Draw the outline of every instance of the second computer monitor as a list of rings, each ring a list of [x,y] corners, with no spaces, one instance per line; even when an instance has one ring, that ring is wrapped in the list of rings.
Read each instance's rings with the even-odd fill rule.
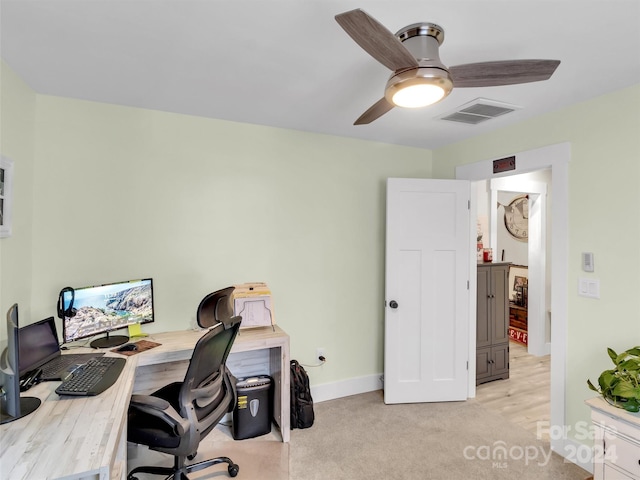
[[[127,327],[134,324],[142,324],[154,322],[153,293],[152,278],[85,287],[74,289],[66,289],[61,294],[64,313],[63,320],[63,335],[65,343],[107,332],[107,336],[93,341],[90,346],[97,348],[113,347],[128,342],[128,336],[109,336],[110,332]]]

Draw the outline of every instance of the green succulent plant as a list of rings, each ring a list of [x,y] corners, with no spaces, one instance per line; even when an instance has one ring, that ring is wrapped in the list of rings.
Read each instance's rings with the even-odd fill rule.
[[[612,405],[626,410],[630,412],[640,412],[640,345],[618,354],[610,348],[607,349],[609,356],[616,367],[612,369],[603,371],[598,379],[599,388],[594,386],[590,380],[586,380],[589,388],[601,394],[606,401]]]

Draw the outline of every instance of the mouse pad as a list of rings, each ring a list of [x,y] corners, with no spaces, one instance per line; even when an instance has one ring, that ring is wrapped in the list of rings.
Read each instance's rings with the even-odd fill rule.
[[[121,355],[130,356],[137,354],[156,347],[162,344],[154,342],[147,340],[140,340],[136,342],[132,342],[138,347],[136,351],[117,351],[121,346],[115,348],[110,351]]]

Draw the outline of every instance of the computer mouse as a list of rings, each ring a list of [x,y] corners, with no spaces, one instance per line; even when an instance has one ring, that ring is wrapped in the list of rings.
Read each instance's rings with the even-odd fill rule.
[[[131,343],[123,345],[119,348],[118,349],[119,352],[130,351],[137,351],[138,349],[137,345],[132,343]]]

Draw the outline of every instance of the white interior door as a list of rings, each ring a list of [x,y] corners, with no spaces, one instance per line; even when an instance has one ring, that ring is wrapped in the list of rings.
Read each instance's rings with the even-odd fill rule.
[[[472,245],[469,228],[470,182],[462,180],[392,179],[387,180],[386,283],[384,394],[385,403],[400,403],[465,400],[468,392],[469,280]]]

